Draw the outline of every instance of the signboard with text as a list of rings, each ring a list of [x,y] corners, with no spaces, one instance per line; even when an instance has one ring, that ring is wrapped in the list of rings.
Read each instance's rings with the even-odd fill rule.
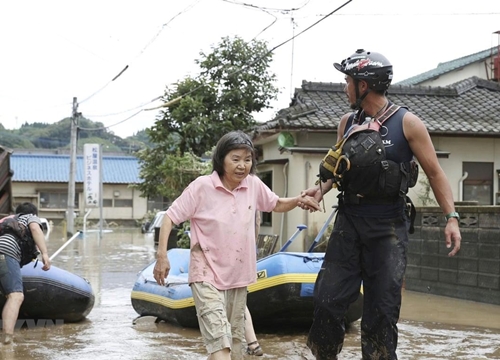
[[[84,156],[83,160],[84,166],[84,188],[85,202],[87,207],[96,207],[100,205],[100,171],[101,169],[100,144],[84,144]]]

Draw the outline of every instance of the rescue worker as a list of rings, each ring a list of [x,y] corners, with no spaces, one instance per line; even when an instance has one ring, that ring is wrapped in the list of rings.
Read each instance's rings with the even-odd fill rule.
[[[366,184],[367,180],[378,182],[379,190],[377,195],[361,195],[364,189],[356,189],[356,180],[346,184],[347,175],[340,178],[321,176],[322,180],[315,186],[302,192],[312,196],[319,202],[336,180],[339,191],[339,209],[326,251],[324,262],[316,280],[314,292],[314,320],[307,339],[307,345],[318,360],[333,360],[341,352],[345,333],[345,315],[349,305],[357,299],[362,284],[364,292],[364,307],[361,326],[362,359],[392,360],[397,359],[396,351],[398,338],[397,324],[400,314],[402,285],[407,262],[408,234],[411,224],[406,193],[409,186],[414,185],[416,178],[408,179],[397,170],[396,174],[401,180],[401,191],[395,195],[380,188],[380,180],[372,174],[356,174]],[[451,249],[449,256],[455,256],[460,248],[461,236],[459,228],[459,216],[454,207],[454,201],[448,180],[437,159],[436,153],[425,125],[417,116],[402,107],[384,122],[380,130],[387,159],[397,164],[409,164],[415,157],[428,178],[436,199],[447,221],[444,231],[446,246]],[[338,142],[352,125],[377,120],[393,105],[386,96],[393,74],[392,66],[386,57],[378,53],[358,50],[354,54],[333,67],[345,74],[345,93],[354,112],[342,116],[338,129]],[[304,209],[308,209],[307,205],[299,205]],[[324,168],[319,173],[328,173]]]

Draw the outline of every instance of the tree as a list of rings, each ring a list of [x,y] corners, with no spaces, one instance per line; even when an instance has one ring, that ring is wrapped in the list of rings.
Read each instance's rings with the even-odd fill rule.
[[[212,52],[208,54],[200,52],[201,58],[195,61],[201,68],[200,76],[185,78],[166,90],[162,100],[170,105],[159,112],[155,124],[147,131],[150,141],[156,146],[138,152],[143,182],[137,186],[144,196],[167,195],[167,191],[174,199],[186,185],[199,175],[199,171],[176,167],[188,156],[200,157],[213,148],[223,134],[236,129],[248,131],[256,124],[252,114],[270,107],[270,101],[276,98],[278,91],[274,84],[276,76],[270,72],[269,65],[272,60],[272,54],[268,51],[266,42],[255,40],[247,42],[238,37],[232,38],[226,37],[216,46],[212,47]],[[163,184],[168,184],[177,188],[168,188]],[[183,181],[173,181],[180,176]]]

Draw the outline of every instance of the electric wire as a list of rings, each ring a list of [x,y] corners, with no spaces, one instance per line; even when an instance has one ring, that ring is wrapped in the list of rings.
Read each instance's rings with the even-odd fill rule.
[[[137,109],[137,108],[141,107],[141,109],[125,119],[111,125],[101,127],[97,128],[92,128],[78,127],[80,130],[91,131],[103,130],[118,125],[127,121],[133,118],[143,111],[146,110],[142,108],[142,107],[156,101],[162,97],[160,96],[153,99],[146,103],[145,103],[138,107],[131,109],[127,110],[126,112]]]
[[[97,128],[92,128],[78,127],[79,130],[92,131],[104,130],[114,126],[118,125],[131,119],[141,113],[144,109],[140,109],[140,110],[125,119],[111,125],[101,127]]]
[[[299,10],[306,6],[310,1],[311,0],[306,0],[305,3],[300,6],[296,8],[285,9],[281,8],[275,8],[259,6],[252,4],[230,0],[221,0],[224,2],[230,3],[243,6],[255,8],[262,10],[266,9],[264,10],[279,12],[285,13]]]
[[[267,30],[270,28],[277,22],[278,18],[270,12],[266,10],[262,9],[260,9],[264,12],[273,17],[274,17],[274,20],[268,25],[263,29],[256,35],[251,39],[254,40],[261,35]]]
[[[168,21],[162,25],[160,29],[157,33],[145,46],[134,59],[133,62],[142,55],[151,44],[153,44],[166,27],[176,18],[184,13],[188,11],[202,0],[195,0],[194,2],[175,15]],[[128,63],[122,70],[103,86],[83,100],[79,102],[81,104],[89,100],[98,94],[102,91],[114,81],[120,77],[129,67]]]
[[[290,98],[293,98],[293,83],[294,63],[294,53],[295,41],[292,41],[291,57],[291,61],[290,80]],[[291,20],[292,24],[292,38],[295,34],[295,32],[296,24],[294,19],[292,16]]]
[[[86,114],[86,117],[92,118],[105,117],[118,115],[132,111],[143,107],[147,105],[160,99],[161,99],[161,96],[159,96],[147,102],[134,107],[130,108],[129,109],[113,113],[102,114],[98,115]]]
[[[481,16],[500,15],[500,12],[495,12],[473,13],[467,13],[412,13],[411,14],[405,13],[347,13],[335,14],[335,16],[370,16],[368,17],[377,16],[395,16],[399,17],[406,16],[416,17],[425,16]],[[325,15],[320,13],[320,14],[300,16],[295,19],[304,19],[314,17],[321,17]]]
[[[323,17],[295,35],[270,49],[265,54],[261,56],[257,59],[249,63],[242,66],[237,70],[229,74],[229,76],[234,75],[255,64],[280,47],[286,44],[312,28],[332,15],[354,0],[349,0],[344,3],[329,13],[323,16]],[[183,98],[193,93],[201,88],[201,85],[186,93],[159,106],[152,108],[144,109],[148,111],[159,109],[164,107],[168,107],[178,102]],[[228,1],[224,0],[222,1]]]

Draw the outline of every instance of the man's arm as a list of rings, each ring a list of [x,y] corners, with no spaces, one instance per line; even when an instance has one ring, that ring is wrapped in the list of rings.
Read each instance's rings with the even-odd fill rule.
[[[311,196],[319,203],[323,198],[323,196],[331,190],[333,185],[333,179],[329,179],[325,182],[321,182],[314,186],[302,191],[301,194],[303,196],[307,196],[305,195]],[[337,131],[337,139],[336,143],[340,142],[344,136],[345,130],[346,125],[349,118],[352,113],[346,113],[341,119]],[[301,203],[300,207],[305,210],[313,210],[302,204]]]
[[[48,255],[48,251],[45,242],[45,238],[43,232],[39,223],[35,222],[30,222],[28,226],[33,239],[40,252],[42,257],[42,261],[44,265],[42,268],[44,270],[49,270],[51,266],[51,262]]]
[[[450,185],[446,176],[438,161],[435,150],[428,132],[424,124],[418,117],[413,114],[408,112],[404,117],[403,122],[404,133],[414,154],[429,180],[430,185],[437,201],[444,215],[451,213],[455,211],[454,201]],[[447,247],[451,248],[453,241],[454,247],[448,256],[454,256],[460,249],[461,237],[459,227],[458,219],[454,218],[450,218],[447,222],[445,229],[445,239]]]

